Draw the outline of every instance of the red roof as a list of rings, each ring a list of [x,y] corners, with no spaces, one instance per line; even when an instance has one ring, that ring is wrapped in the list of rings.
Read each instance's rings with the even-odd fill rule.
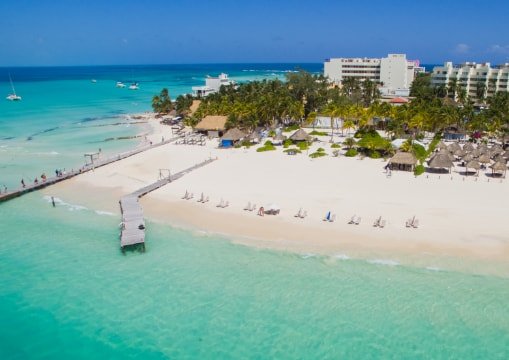
[[[410,100],[401,97],[397,97],[392,99],[391,98],[390,103],[395,104],[402,104],[410,102],[408,101]]]

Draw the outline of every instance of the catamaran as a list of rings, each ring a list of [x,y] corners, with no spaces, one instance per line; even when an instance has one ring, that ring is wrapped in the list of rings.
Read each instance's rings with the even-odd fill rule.
[[[11,76],[9,73],[9,77],[12,90],[12,94],[9,94],[6,98],[7,100],[14,101],[18,101],[22,99],[21,96],[18,96],[15,91]]]
[[[119,88],[125,88],[126,86],[124,83],[119,81],[119,82],[116,83],[116,87]]]

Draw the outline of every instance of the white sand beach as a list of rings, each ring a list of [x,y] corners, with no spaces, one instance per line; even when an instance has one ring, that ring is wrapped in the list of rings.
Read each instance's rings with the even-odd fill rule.
[[[210,233],[224,234],[243,244],[300,252],[342,254],[350,256],[415,257],[471,258],[481,261],[498,263],[509,260],[509,228],[506,219],[509,184],[507,180],[494,179],[481,174],[478,178],[471,176],[466,178],[453,170],[451,175],[425,174],[416,178],[412,173],[392,171],[392,177],[387,177],[384,170],[385,161],[381,160],[340,157],[333,157],[327,139],[312,148],[324,147],[329,156],[312,159],[304,153],[291,157],[279,150],[257,153],[256,146],[249,149],[217,149],[217,140],[209,140],[205,146],[169,144],[89,172],[44,191],[58,196],[73,197],[110,211],[118,212],[118,197],[157,180],[160,168],[169,169],[173,174],[210,157],[217,157],[217,161],[147,195],[141,201],[147,218]],[[249,201],[258,207],[273,203],[281,208],[280,215],[257,216],[257,210],[251,212],[243,210]],[[153,134],[148,137],[155,142],[171,136],[171,129],[152,118]],[[420,220],[418,229],[405,227],[405,221],[414,216]],[[380,216],[387,221],[384,228],[373,227],[374,220]],[[360,225],[347,224],[354,214],[361,217]],[[329,211],[337,217],[333,223],[322,220]],[[304,220],[294,216],[302,208],[308,212]],[[181,200],[186,191],[194,193],[194,199]],[[222,198],[230,204],[227,208],[216,208]],[[210,201],[204,204],[197,202],[202,192]]]

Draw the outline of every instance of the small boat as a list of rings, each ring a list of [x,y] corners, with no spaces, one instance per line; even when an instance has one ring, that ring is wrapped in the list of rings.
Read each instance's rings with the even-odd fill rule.
[[[130,91],[131,90],[138,90],[139,88],[139,87],[138,83],[135,82],[133,83],[129,86]]]
[[[125,88],[126,86],[124,83],[119,81],[119,82],[116,83],[116,87],[119,88]]]
[[[21,96],[18,96],[15,91],[11,76],[9,73],[9,77],[12,90],[12,94],[9,94],[6,98],[7,100],[14,101],[19,101],[22,99]]]
[[[93,83],[97,83],[97,80],[96,79],[92,79],[91,82]]]

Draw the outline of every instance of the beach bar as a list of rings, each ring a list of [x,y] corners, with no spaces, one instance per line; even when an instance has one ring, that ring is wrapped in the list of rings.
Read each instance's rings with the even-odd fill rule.
[[[217,138],[222,136],[225,130],[225,125],[227,121],[227,117],[220,115],[206,115],[193,129],[198,132],[206,135],[210,138]]]

